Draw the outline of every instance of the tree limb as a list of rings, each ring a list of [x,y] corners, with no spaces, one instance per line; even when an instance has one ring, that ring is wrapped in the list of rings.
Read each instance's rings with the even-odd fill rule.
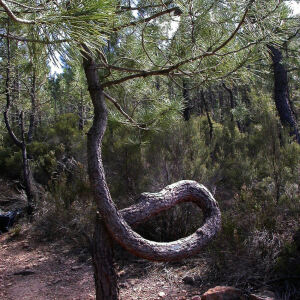
[[[51,40],[46,40],[30,39],[20,36],[10,35],[12,34],[6,34],[0,33],[0,37],[7,38],[14,40],[20,41],[23,42],[28,42],[44,44],[57,44],[70,41],[71,40],[66,39],[50,41]]]
[[[26,24],[36,24],[36,21],[32,20],[28,20],[19,18],[15,15],[6,3],[5,1],[1,0],[0,0],[0,4],[4,9],[9,17],[16,22]]]
[[[188,59],[179,62],[175,64],[159,70],[156,70],[141,72],[123,77],[116,80],[109,81],[105,82],[102,86],[103,88],[122,83],[123,82],[133,79],[142,77],[157,76],[157,75],[166,76],[170,74],[171,72],[188,63],[190,63],[203,58],[211,56],[216,55],[216,53],[227,45],[235,36],[243,24],[247,15],[248,12],[251,6],[254,2],[256,0],[251,0],[248,4],[242,17],[239,23],[236,28],[228,38],[220,45],[210,52],[206,52],[197,56],[188,58]]]
[[[132,124],[140,129],[147,130],[147,128],[139,124],[126,113],[118,102],[112,97],[105,92],[103,91],[104,96],[114,104],[114,105],[121,114]]]
[[[146,23],[150,21],[163,15],[168,14],[174,11],[178,10],[177,6],[172,8],[170,8],[152,15],[153,16],[147,17],[147,18],[135,21],[133,21],[127,24],[121,25],[112,29],[114,31],[118,31],[124,28],[137,25],[140,24]]]

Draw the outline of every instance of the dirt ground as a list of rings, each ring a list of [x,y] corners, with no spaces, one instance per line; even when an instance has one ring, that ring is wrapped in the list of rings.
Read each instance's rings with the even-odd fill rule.
[[[82,259],[81,255],[61,242],[49,243],[44,242],[38,244],[31,239],[28,233],[29,229],[22,229],[19,235],[13,237],[13,233],[7,233],[0,235],[0,299],[9,300],[52,300],[56,299],[75,300],[95,299],[94,288],[93,272],[90,259]],[[154,300],[155,299],[176,299],[180,300],[189,299],[200,294],[200,288],[186,284],[182,280],[190,270],[190,265],[188,268],[183,265],[179,266],[174,266],[160,263],[157,264],[141,260],[121,262],[117,266],[120,278],[120,291],[121,299],[127,300],[140,299]]]

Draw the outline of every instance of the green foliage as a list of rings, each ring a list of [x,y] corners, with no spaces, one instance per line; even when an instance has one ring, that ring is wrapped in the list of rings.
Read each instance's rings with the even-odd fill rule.
[[[22,156],[21,151],[16,152],[10,151],[13,150],[8,148],[2,147],[0,147],[0,167],[1,165],[0,172],[1,176],[6,177],[12,179],[17,179],[21,177],[22,175]]]
[[[275,270],[286,276],[300,276],[300,255],[299,246],[294,242],[289,242],[284,245],[284,246],[281,252],[278,257],[277,256],[275,267],[274,265]]]

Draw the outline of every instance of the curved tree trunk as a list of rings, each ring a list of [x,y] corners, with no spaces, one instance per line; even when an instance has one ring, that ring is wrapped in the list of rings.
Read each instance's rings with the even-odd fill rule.
[[[126,249],[137,256],[150,260],[159,261],[170,261],[177,260],[191,256],[200,251],[202,247],[208,243],[219,230],[221,225],[221,215],[216,201],[205,187],[193,181],[181,181],[169,186],[157,193],[143,193],[138,204],[124,210],[118,211],[111,197],[105,177],[101,154],[101,145],[107,122],[107,112],[104,100],[104,94],[98,78],[97,67],[89,52],[88,48],[83,45],[85,51],[82,52],[83,60],[83,65],[87,79],[88,87],[94,108],[94,115],[93,124],[88,133],[87,147],[88,155],[88,171],[91,185],[100,215],[105,225],[96,226],[102,233],[96,232],[94,238],[94,260],[97,295],[98,299],[116,299],[118,293],[116,289],[114,268],[112,263],[108,263],[112,258],[112,252],[107,233],[111,236]],[[204,224],[192,235],[170,243],[162,243],[146,240],[133,230],[130,225],[142,222],[161,211],[166,210],[182,202],[193,202],[204,212]],[[103,293],[97,292],[103,289],[104,285],[109,296],[103,297]],[[111,286],[107,287],[107,282],[114,282]]]
[[[287,72],[282,62],[283,57],[281,51],[273,46],[272,45],[268,45],[273,63],[274,77],[274,92],[275,102],[276,108],[280,118],[280,120],[283,126],[289,126],[291,135],[295,135],[297,141],[300,145],[300,137],[297,124],[293,115],[293,113],[289,103],[290,102],[289,95],[288,81]]]

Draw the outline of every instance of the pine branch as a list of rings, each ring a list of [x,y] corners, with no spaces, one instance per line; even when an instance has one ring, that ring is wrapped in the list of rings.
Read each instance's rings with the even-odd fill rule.
[[[169,14],[174,11],[174,12],[178,11],[178,7],[172,7],[174,8],[170,8],[152,15],[152,16],[140,20],[134,21],[133,21],[127,24],[121,25],[112,29],[114,31],[118,31],[124,28],[137,25],[140,24],[146,23],[154,19],[166,14]]]
[[[144,126],[140,124],[139,124],[126,113],[118,102],[112,97],[105,92],[103,91],[104,96],[114,104],[114,105],[121,114],[132,124],[136,127],[143,130],[150,130]]]
[[[251,0],[248,4],[242,17],[239,23],[236,28],[226,40],[220,45],[210,52],[206,52],[197,56],[188,58],[189,59],[183,60],[171,66],[158,70],[146,71],[126,76],[116,80],[109,81],[103,84],[103,87],[108,87],[114,85],[119,84],[126,81],[137,78],[153,76],[167,76],[172,72],[176,70],[180,67],[188,63],[190,63],[206,57],[212,56],[217,54],[218,50],[219,51],[227,45],[236,35],[243,24],[250,8],[255,1],[256,0]]]
[[[36,21],[32,20],[28,20],[20,18],[17,17],[9,7],[6,3],[5,1],[1,0],[0,0],[0,4],[4,9],[9,17],[16,22],[26,24],[36,24]]]
[[[0,33],[0,37],[6,38],[23,42],[28,42],[44,44],[57,44],[67,42],[71,40],[69,39],[55,40],[53,41],[47,40],[29,39],[21,36],[17,36],[9,34],[6,34]]]

